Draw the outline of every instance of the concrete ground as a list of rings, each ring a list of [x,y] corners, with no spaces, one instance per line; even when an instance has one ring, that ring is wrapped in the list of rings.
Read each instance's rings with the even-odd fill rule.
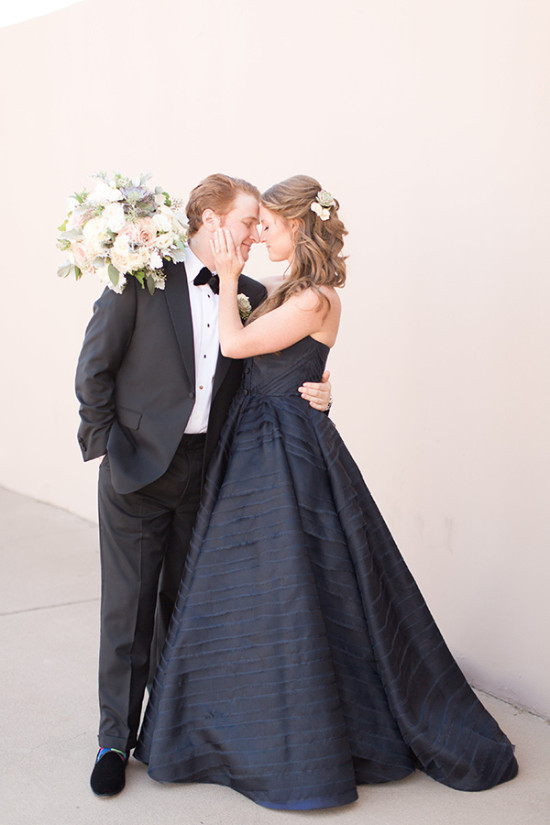
[[[98,635],[99,581],[96,525],[67,512],[0,488],[0,534],[1,570],[0,634],[3,668],[0,785],[0,823],[7,825],[127,825],[180,825],[359,825],[546,825],[550,824],[550,723],[487,695],[481,698],[516,745],[521,775],[510,783],[482,793],[460,793],[447,788],[419,773],[396,783],[361,788],[359,801],[344,808],[302,813],[267,811],[229,789],[205,785],[161,785],[148,779],[144,766],[131,759],[127,772],[127,787],[120,796],[108,799],[95,798],[88,785],[96,747],[97,702],[96,695],[96,666]]]

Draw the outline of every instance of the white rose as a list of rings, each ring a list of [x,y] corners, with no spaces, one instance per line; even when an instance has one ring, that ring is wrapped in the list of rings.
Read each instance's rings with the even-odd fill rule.
[[[114,267],[122,274],[137,268],[135,257],[130,250],[128,238],[126,235],[119,234],[115,240],[110,255],[111,261]]]
[[[137,266],[133,266],[131,270],[142,268],[148,266],[151,252],[149,248],[145,246],[141,246],[136,252],[136,258]]]
[[[94,190],[88,197],[88,202],[94,204],[105,204],[122,200],[122,195],[119,190],[110,186],[103,181],[99,181]]]
[[[101,217],[96,217],[88,221],[83,228],[83,236],[91,245],[96,246],[110,239],[107,229],[107,222]]]
[[[108,229],[113,232],[118,233],[123,227],[126,220],[123,205],[117,202],[112,202],[107,205],[103,211],[102,216],[106,223]]]
[[[153,269],[158,269],[162,267],[162,258],[158,251],[152,250],[150,253],[148,262],[149,266]]]
[[[162,212],[158,212],[153,215],[152,219],[158,232],[161,233],[170,231],[172,227],[172,221],[169,215]]]
[[[119,234],[115,239],[113,245],[113,250],[119,254],[124,256],[129,254],[130,251],[129,246],[129,241],[128,236],[123,234]]]
[[[87,255],[90,261],[93,261],[95,258],[103,255],[105,251],[104,247],[99,243],[88,241],[84,241],[83,244]]]
[[[313,202],[311,205],[311,210],[315,212],[319,216],[321,220],[325,221],[329,219],[330,215],[330,211],[328,209],[324,208],[317,202]]]
[[[160,250],[166,250],[172,246],[174,242],[174,237],[172,232],[165,232],[165,233],[158,235],[155,240],[155,246]]]

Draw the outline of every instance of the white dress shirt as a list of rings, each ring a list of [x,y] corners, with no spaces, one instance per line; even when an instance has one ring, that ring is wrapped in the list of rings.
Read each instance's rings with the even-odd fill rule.
[[[185,264],[188,282],[193,331],[195,366],[195,403],[185,430],[186,434],[206,433],[211,403],[214,377],[219,351],[218,316],[219,296],[213,293],[208,284],[198,286],[193,283],[194,279],[204,266],[188,246],[186,251]]]

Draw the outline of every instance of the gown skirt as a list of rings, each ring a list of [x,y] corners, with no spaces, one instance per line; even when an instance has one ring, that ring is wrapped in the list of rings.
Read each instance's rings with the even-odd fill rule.
[[[344,805],[357,799],[356,785],[397,780],[418,769],[455,790],[479,791],[514,778],[518,770],[513,746],[470,688],[445,643],[357,467],[331,420],[302,400],[296,389],[306,380],[320,381],[329,349],[309,336],[279,353],[255,357],[245,362],[243,384],[233,403],[211,467],[167,641],[148,704],[135,757],[148,764],[148,774],[158,781],[215,783],[229,786],[265,807],[298,810]]]

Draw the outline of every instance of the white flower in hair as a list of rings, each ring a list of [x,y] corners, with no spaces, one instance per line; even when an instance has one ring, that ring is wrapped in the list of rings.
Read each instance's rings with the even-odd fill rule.
[[[330,215],[329,209],[323,207],[315,201],[311,205],[311,210],[319,216],[321,220],[325,221],[329,219]]]
[[[310,208],[314,212],[324,221],[328,220],[330,216],[330,208],[335,205],[334,197],[326,190],[320,190],[316,197],[316,201],[313,201]]]

